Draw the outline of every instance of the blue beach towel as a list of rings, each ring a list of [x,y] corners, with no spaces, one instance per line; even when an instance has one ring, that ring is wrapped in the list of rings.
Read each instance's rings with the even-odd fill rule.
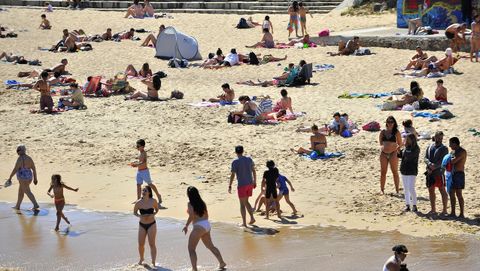
[[[452,172],[446,170],[448,164],[451,163],[451,158],[452,158],[451,154],[446,154],[448,155],[445,155],[442,161],[442,166],[441,164],[442,171],[443,169],[445,173],[446,185],[447,193],[449,193],[452,185]]]
[[[330,64],[317,64],[313,66],[312,72],[320,72],[334,69],[335,67],[334,65]]]
[[[5,83],[4,84],[8,86],[13,86],[17,85],[22,84],[22,83],[15,80],[7,80],[3,82]]]
[[[414,112],[412,113],[414,117],[419,117],[435,119],[439,119],[440,117],[440,115],[439,114],[435,114],[427,112]]]
[[[325,154],[321,156],[319,156],[317,152],[313,151],[310,155],[304,154],[303,153],[302,157],[309,160],[324,160],[334,158],[344,157],[344,154],[340,152],[325,152]]]

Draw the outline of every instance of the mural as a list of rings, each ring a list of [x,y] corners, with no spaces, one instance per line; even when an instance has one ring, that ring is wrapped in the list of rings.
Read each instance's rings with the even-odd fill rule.
[[[453,23],[462,22],[461,0],[397,0],[397,27],[402,28],[408,28],[408,19],[421,18],[424,26],[430,26],[435,29],[444,29]]]

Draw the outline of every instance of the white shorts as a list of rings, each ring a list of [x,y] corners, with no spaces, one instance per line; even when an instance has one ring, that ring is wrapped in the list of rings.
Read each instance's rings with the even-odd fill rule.
[[[144,183],[142,182],[148,183],[146,184],[151,184],[152,182],[149,171],[149,169],[145,169],[143,170],[139,170],[137,171],[136,180],[137,184],[140,185]]]

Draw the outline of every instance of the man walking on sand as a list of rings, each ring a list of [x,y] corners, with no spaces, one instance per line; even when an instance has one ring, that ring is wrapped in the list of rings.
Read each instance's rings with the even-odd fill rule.
[[[436,201],[435,188],[437,187],[440,192],[442,199],[443,206],[442,215],[447,215],[447,206],[448,196],[445,189],[445,181],[442,174],[441,169],[441,164],[444,156],[448,154],[448,148],[442,144],[443,140],[443,131],[439,131],[435,133],[433,138],[434,142],[427,148],[425,156],[425,161],[427,168],[426,176],[427,180],[426,182],[429,192],[429,197],[431,205],[431,211],[428,213],[434,215],[436,214]]]
[[[465,186],[465,175],[464,171],[467,154],[466,150],[461,147],[459,139],[456,137],[452,137],[449,141],[449,145],[452,150],[452,158],[451,162],[453,166],[452,175],[452,184],[450,192],[451,210],[450,216],[455,218],[456,214],[455,210],[456,206],[456,197],[458,200],[460,211],[459,218],[464,218],[464,201],[463,197],[462,192]]]
[[[249,157],[243,156],[244,151],[243,146],[236,146],[235,151],[237,158],[232,162],[231,169],[231,174],[229,183],[228,192],[231,193],[233,181],[236,175],[237,179],[237,190],[240,203],[240,210],[242,217],[242,226],[247,228],[246,219],[247,210],[250,216],[250,220],[249,224],[254,224],[255,220],[253,216],[253,209],[248,200],[252,195],[253,189],[256,188],[256,173],[255,166],[253,160]]]

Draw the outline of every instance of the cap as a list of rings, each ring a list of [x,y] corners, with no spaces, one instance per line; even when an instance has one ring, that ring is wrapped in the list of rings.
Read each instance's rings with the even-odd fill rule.
[[[447,48],[445,52],[445,53],[447,56],[451,56],[453,51],[452,50],[451,48]]]
[[[405,245],[397,245],[393,247],[392,250],[393,251],[397,253],[399,253],[408,254],[408,250]]]
[[[243,146],[239,145],[235,147],[235,153],[239,153],[237,154],[243,153],[244,149],[243,150]]]

